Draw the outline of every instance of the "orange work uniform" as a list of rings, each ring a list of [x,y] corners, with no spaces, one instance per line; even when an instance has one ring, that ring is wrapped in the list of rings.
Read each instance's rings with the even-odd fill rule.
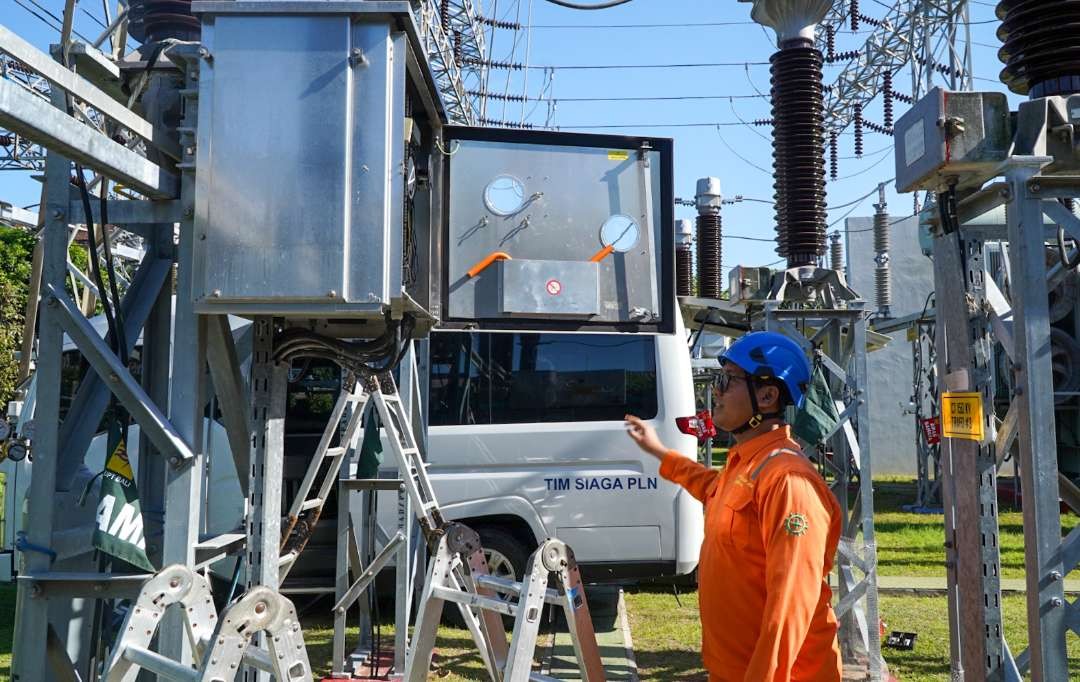
[[[699,600],[703,634],[702,658],[713,682],[839,682],[843,671],[837,639],[837,622],[831,606],[832,594],[827,581],[841,532],[839,505],[824,481],[791,438],[790,429],[785,426],[740,443],[729,451],[727,465],[721,470],[713,470],[672,451],[663,458],[659,474],[680,485],[705,504],[705,535],[699,559]]]

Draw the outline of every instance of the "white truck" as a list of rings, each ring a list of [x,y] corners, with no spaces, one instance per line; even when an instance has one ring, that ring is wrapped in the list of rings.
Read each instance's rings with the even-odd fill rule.
[[[675,335],[434,332],[430,340],[429,437],[430,474],[446,516],[478,529],[490,554],[493,571],[518,577],[531,550],[546,537],[558,537],[573,547],[587,580],[628,580],[690,574],[696,567],[703,534],[702,506],[684,491],[658,477],[656,461],[639,451],[625,434],[622,416],[629,412],[650,420],[663,440],[690,458],[696,455],[696,437],[680,433],[675,418],[695,415],[695,404],[689,355],[681,323]],[[300,479],[337,391],[336,367],[319,375],[306,374],[291,384],[286,422],[286,479]],[[214,420],[207,430],[209,504],[203,515],[207,533],[224,532],[238,526],[242,502],[224,428]],[[0,463],[0,470],[7,474],[6,521],[0,553],[0,577],[10,577],[16,566],[12,544],[32,471],[31,461]],[[333,532],[317,532],[290,577],[299,590],[332,589],[333,548],[318,538],[332,538]],[[90,473],[101,471],[104,459],[104,434],[96,436],[84,461]],[[387,503],[378,515],[385,528],[393,526],[393,506]],[[131,462],[137,467],[137,425],[129,436]],[[324,514],[325,524],[333,524],[331,505]],[[77,351],[71,350],[73,367],[78,365]],[[30,399],[22,420],[33,408]],[[243,323],[233,333],[243,335]]]

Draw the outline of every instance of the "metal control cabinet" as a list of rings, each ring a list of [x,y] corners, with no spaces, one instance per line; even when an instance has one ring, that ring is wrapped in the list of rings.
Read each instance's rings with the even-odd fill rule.
[[[672,141],[667,139],[451,127],[446,129],[445,165],[447,170],[443,325],[501,329],[672,332],[674,328],[674,236],[672,182]]]
[[[1012,140],[1007,99],[1003,93],[983,92],[955,92],[934,88],[897,121],[895,128],[896,189],[901,193],[919,189],[940,190],[960,176],[990,174],[1007,158]]]
[[[313,3],[282,3],[280,13],[247,13],[242,3],[201,3],[205,52],[200,72],[194,297],[199,312],[253,315],[376,317],[402,296],[402,249],[407,35],[380,17],[349,13],[345,3],[326,3],[324,10],[312,9]]]

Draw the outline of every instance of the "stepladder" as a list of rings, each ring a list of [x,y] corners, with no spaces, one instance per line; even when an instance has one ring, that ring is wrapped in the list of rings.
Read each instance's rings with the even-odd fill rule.
[[[410,682],[421,682],[427,679],[435,643],[436,630],[447,601],[456,604],[480,652],[491,679],[497,682],[518,682],[556,680],[532,671],[545,604],[561,610],[566,620],[582,682],[605,682],[606,678],[580,573],[572,551],[566,544],[556,539],[548,539],[530,556],[521,582],[489,575],[478,533],[461,524],[451,523],[447,527],[431,560],[420,604],[420,612],[408,654],[404,679]],[[508,643],[502,616],[510,616],[514,623],[512,640]]]
[[[164,679],[192,682],[232,682],[243,664],[268,672],[281,682],[311,681],[312,673],[297,613],[291,601],[273,589],[262,586],[254,587],[230,604],[219,616],[215,608],[209,581],[205,576],[182,565],[173,565],[159,571],[144,583],[136,600],[128,612],[102,678],[107,682],[134,682],[142,670]],[[195,667],[184,665],[151,650],[151,642],[168,608],[180,610],[186,636],[194,654]],[[267,650],[256,646],[252,640],[257,633],[266,633]]]
[[[403,679],[414,682],[428,679],[437,629],[446,601],[456,604],[493,682],[520,682],[550,679],[532,671],[545,603],[563,611],[582,679],[588,682],[602,682],[606,680],[583,585],[573,551],[558,539],[548,539],[530,556],[521,582],[490,575],[479,535],[464,524],[446,521],[438,502],[408,416],[391,374],[379,376],[366,377],[365,393],[374,404],[385,432],[384,439],[397,459],[404,488],[432,554],[419,604],[419,615],[406,653]],[[335,604],[337,614],[355,602],[373,578],[375,565],[384,566],[393,547],[387,546]],[[513,637],[509,641],[502,617],[513,618]]]

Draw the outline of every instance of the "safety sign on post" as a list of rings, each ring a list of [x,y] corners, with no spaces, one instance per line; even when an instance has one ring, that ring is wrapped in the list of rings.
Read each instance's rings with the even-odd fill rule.
[[[942,428],[942,435],[947,438],[953,438],[980,441],[984,438],[982,395],[977,392],[943,392],[941,396],[942,404],[941,414]]]
[[[923,435],[927,445],[935,445],[940,443],[941,435],[941,422],[938,417],[922,418],[921,425]]]

